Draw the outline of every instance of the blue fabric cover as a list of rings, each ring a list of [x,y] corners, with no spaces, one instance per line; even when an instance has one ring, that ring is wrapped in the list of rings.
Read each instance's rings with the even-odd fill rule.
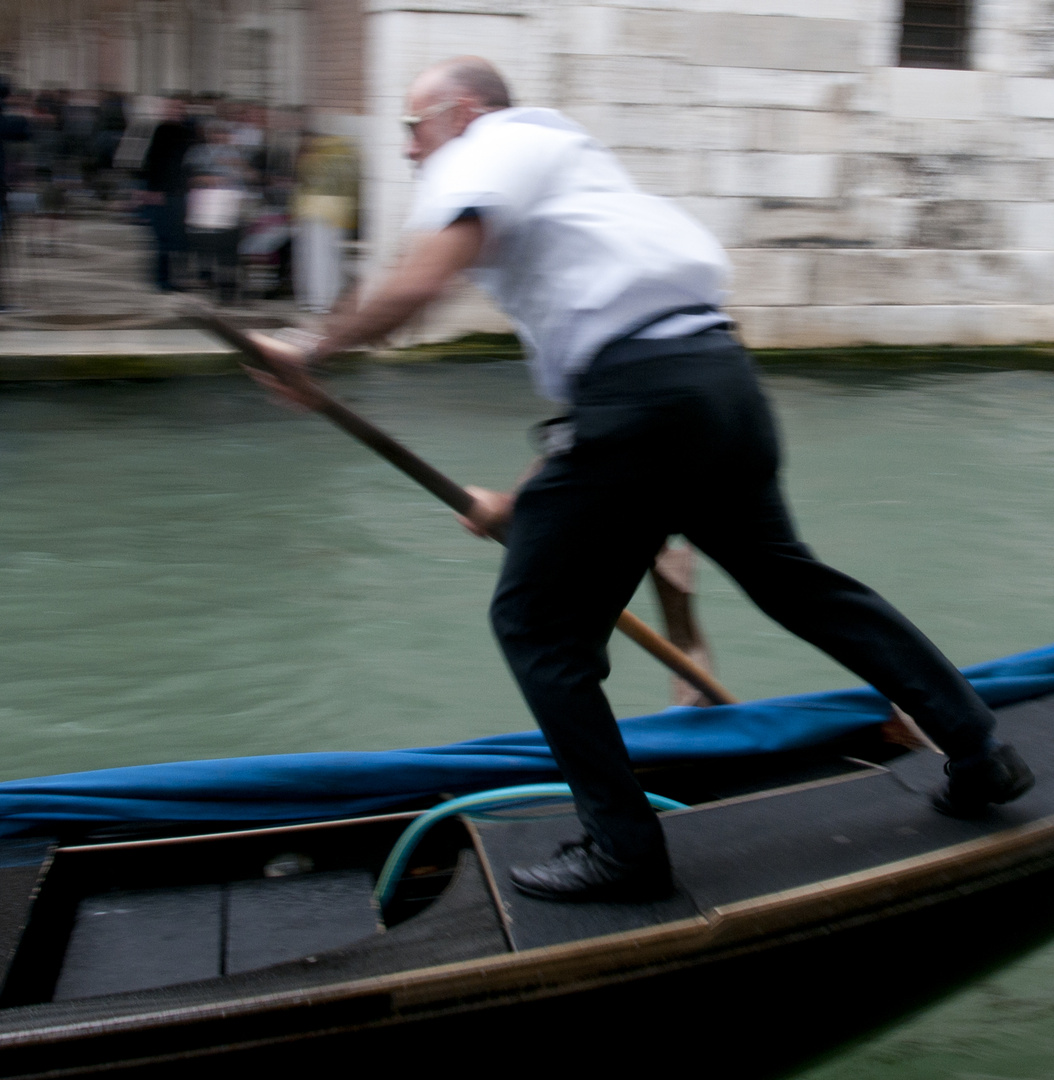
[[[0,836],[32,830],[66,831],[119,823],[268,822],[334,818],[382,810],[407,800],[445,792],[458,793],[547,780],[556,774],[555,764],[539,731],[486,737],[443,746],[376,752],[319,752],[125,767],[0,783]],[[814,745],[889,718],[889,703],[871,688],[798,695],[703,709],[680,707],[619,722],[633,762],[641,765],[715,757],[771,753]],[[1054,645],[964,669],[965,673],[988,704],[998,706],[1054,693],[1054,649]]]

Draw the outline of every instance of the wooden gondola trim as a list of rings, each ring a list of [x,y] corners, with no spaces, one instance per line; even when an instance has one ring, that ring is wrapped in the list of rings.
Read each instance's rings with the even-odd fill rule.
[[[501,894],[489,859],[485,856],[485,848],[475,822],[466,815],[461,815],[461,820],[469,834],[493,904],[497,912],[504,936],[511,953],[518,952],[515,942],[508,911],[501,898]]]
[[[770,788],[703,803],[690,807],[686,810],[667,810],[666,815],[677,815],[722,809],[729,806],[764,800],[771,797],[782,796],[858,780],[872,778],[876,775],[891,771],[882,766],[874,765],[868,769],[863,769],[809,781],[803,781],[775,788]]]
[[[407,811],[392,814],[363,817],[342,818],[325,821],[315,821],[211,833],[202,833],[171,837],[148,838],[137,840],[102,842],[81,845],[73,844],[58,848],[56,853],[65,856],[88,853],[112,852],[130,849],[160,847],[220,840],[254,838],[263,836],[397,821],[402,820],[410,822],[426,811]]]
[[[670,970],[738,951],[778,943],[780,934],[860,914],[879,920],[892,904],[905,910],[925,902],[925,895],[969,886],[984,888],[984,879],[1054,852],[1054,819],[1053,815],[1001,832],[875,868],[724,906],[709,913],[654,927],[559,945],[381,976],[195,1005],[0,1033],[0,1049],[138,1031],[163,1025],[182,1025],[341,1002],[349,1004],[348,1030],[390,1023],[409,1016],[435,1015],[507,1001],[533,999],[604,985],[632,971],[636,976]],[[354,1002],[376,1004],[382,996],[390,1002],[388,1015],[355,1023]],[[13,1010],[25,1019],[27,1008]]]

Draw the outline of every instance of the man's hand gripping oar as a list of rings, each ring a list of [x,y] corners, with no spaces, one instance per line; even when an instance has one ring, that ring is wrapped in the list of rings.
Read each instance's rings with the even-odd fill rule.
[[[202,324],[249,357],[257,367],[248,368],[256,380],[296,404],[321,414],[362,442],[444,502],[481,535],[490,535],[501,542],[502,525],[511,506],[511,497],[479,489],[465,490],[368,421],[360,417],[330,395],[307,374],[302,362],[302,351],[293,346],[263,335],[246,333],[211,311],[200,311],[196,316]],[[736,700],[725,688],[681,651],[628,611],[624,611],[616,622],[618,628],[676,674],[717,703],[732,703]]]

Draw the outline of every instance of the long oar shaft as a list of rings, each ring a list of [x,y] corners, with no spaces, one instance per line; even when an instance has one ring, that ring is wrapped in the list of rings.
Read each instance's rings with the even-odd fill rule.
[[[312,394],[318,400],[315,409],[425,488],[457,513],[467,515],[475,500],[464,489],[371,423],[353,412],[313,383]],[[676,674],[720,704],[730,704],[736,700],[719,682],[682,652],[630,612],[624,610],[617,622],[618,628]],[[280,379],[288,376],[282,365],[273,363],[248,335],[213,312],[201,312],[196,316],[203,325]]]

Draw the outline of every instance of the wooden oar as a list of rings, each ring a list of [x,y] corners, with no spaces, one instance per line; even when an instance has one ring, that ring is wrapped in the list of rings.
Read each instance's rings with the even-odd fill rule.
[[[296,379],[309,386],[315,410],[373,450],[438,498],[457,513],[467,517],[474,500],[464,489],[371,423],[353,412],[300,372],[296,372]],[[734,703],[736,699],[715,679],[677,648],[628,611],[623,611],[616,624],[620,630],[680,677],[720,704]],[[196,311],[194,317],[215,334],[251,358],[253,362],[288,383],[293,373],[288,365],[275,364],[257,345],[250,336],[211,310]]]

